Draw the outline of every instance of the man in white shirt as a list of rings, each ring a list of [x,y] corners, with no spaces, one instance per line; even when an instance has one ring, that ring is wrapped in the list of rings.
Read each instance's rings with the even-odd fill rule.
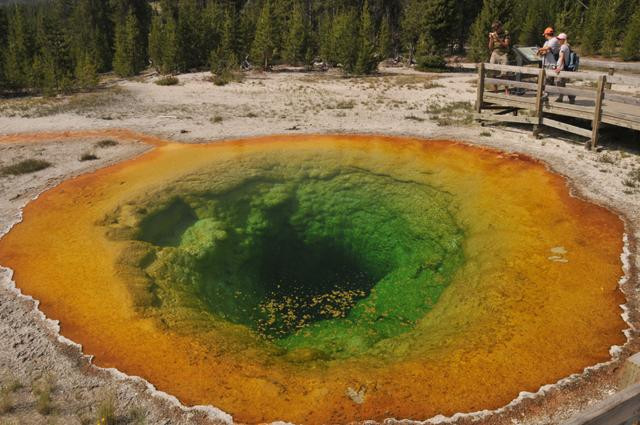
[[[543,35],[546,40],[542,48],[538,50],[537,54],[542,57],[542,64],[545,69],[550,70],[555,70],[560,49],[560,44],[558,40],[554,35],[555,31],[551,26],[545,29]],[[547,77],[546,81],[546,85],[554,85],[554,77]],[[544,101],[548,101],[548,92],[543,96]]]
[[[554,30],[551,26],[545,29],[543,35],[546,40],[542,48],[538,49],[538,55],[542,57],[543,63],[543,67],[550,69],[555,69],[560,49],[560,44],[558,40],[554,34]]]

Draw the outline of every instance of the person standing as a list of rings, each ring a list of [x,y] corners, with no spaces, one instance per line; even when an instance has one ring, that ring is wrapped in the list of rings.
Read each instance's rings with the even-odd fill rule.
[[[555,69],[557,75],[562,71],[568,70],[570,64],[571,56],[571,49],[568,43],[568,36],[564,33],[562,33],[557,36],[557,39],[560,45],[559,54]],[[566,87],[566,79],[558,77],[556,77],[556,86],[561,87]],[[569,103],[574,105],[575,101],[575,96],[568,95]],[[564,95],[560,94],[556,101],[562,103],[564,99]]]
[[[543,35],[546,40],[542,48],[538,49],[538,56],[542,56],[542,63],[544,68],[549,69],[555,69],[559,53],[560,48],[560,44],[557,38],[554,34],[555,32],[551,26],[545,29]]]
[[[509,34],[504,30],[501,21],[495,21],[492,25],[492,30],[489,34],[489,42],[488,46],[491,53],[489,64],[493,64],[508,65],[508,56],[511,45],[511,40]],[[498,91],[498,87],[493,85],[493,92]],[[504,77],[507,73],[501,72],[499,77]],[[508,94],[508,88],[505,86],[505,93]]]
[[[548,72],[548,75],[550,70],[555,70],[559,54],[560,46],[558,39],[554,36],[555,32],[552,27],[549,27],[544,30],[543,35],[546,40],[542,48],[539,49],[537,53],[542,59],[542,65]],[[547,77],[546,82],[547,85],[554,85],[554,77]],[[548,101],[548,93],[544,93],[543,100]]]

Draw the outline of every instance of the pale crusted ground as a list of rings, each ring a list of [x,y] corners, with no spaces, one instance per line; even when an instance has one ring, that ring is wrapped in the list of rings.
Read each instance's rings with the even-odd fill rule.
[[[640,141],[627,140],[633,136],[605,133],[605,151],[587,152],[581,144],[557,137],[557,133],[536,141],[527,127],[480,127],[471,120],[471,106],[476,94],[472,75],[459,73],[432,75],[401,69],[385,69],[381,76],[347,79],[333,73],[278,72],[249,74],[244,82],[218,87],[208,81],[205,72],[180,76],[180,86],[163,87],[152,84],[153,76],[130,81],[118,81],[98,92],[57,99],[16,99],[0,101],[0,134],[122,128],[187,142],[281,133],[376,133],[454,139],[527,154],[546,161],[552,169],[567,176],[578,194],[614,208],[626,216],[632,241],[640,237]],[[122,423],[141,423],[133,419],[144,415],[146,423],[215,423],[214,414],[184,410],[172,402],[152,395],[143,382],[115,377],[112,373],[91,367],[77,349],[57,341],[54,324],[44,322],[29,300],[20,299],[11,288],[9,271],[0,272],[0,383],[9,388],[17,380],[22,388],[13,388],[9,396],[0,394],[0,424],[95,423],[100,403],[111,398]],[[41,137],[37,142],[0,142],[0,167],[25,158],[44,158],[54,165],[48,169],[20,177],[0,177],[0,236],[19,220],[21,208],[34,197],[60,180],[136,155],[150,147],[134,141],[121,141],[117,146],[98,148],[95,143],[109,135],[60,140],[53,136]],[[497,415],[484,418],[483,423],[555,423],[614,391],[615,364],[549,390],[546,397],[528,400]],[[46,380],[51,382],[52,411],[46,415],[38,414],[38,391]],[[636,279],[626,285],[632,309],[635,305]],[[79,161],[81,154],[89,152],[100,157],[94,161]],[[634,267],[640,267],[640,259],[632,242]],[[3,400],[10,402],[11,410],[2,414]],[[635,339],[625,351],[639,351]],[[632,313],[632,322],[638,322],[638,314]]]

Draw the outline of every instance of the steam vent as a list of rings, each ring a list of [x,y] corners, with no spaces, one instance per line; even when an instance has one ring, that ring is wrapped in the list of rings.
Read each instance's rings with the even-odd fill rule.
[[[60,321],[63,335],[83,345],[84,352],[95,356],[95,364],[139,376],[188,405],[210,404],[232,415],[237,422],[255,423],[281,420],[304,424],[343,423],[356,420],[415,419],[502,407],[525,391],[532,391],[610,358],[609,347],[625,343],[618,282],[622,274],[623,222],[611,211],[572,196],[565,180],[530,158],[449,142],[363,136],[278,136],[201,145],[164,144],[138,158],[64,182],[27,206],[23,220],[0,243],[0,263],[15,270],[15,282],[23,292],[41,301],[40,308],[49,317]]]

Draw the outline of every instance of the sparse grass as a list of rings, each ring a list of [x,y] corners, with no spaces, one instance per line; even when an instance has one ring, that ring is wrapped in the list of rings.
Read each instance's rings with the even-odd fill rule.
[[[245,115],[246,118],[257,118],[258,116],[259,115],[253,112],[250,112]]]
[[[143,409],[139,407],[133,407],[129,410],[128,415],[129,423],[133,425],[146,425],[146,420],[147,412]]]
[[[117,146],[119,144],[117,141],[108,139],[104,139],[106,140],[102,140],[96,143],[95,146],[99,148],[105,148]]]
[[[0,415],[8,414],[12,411],[14,407],[13,392],[8,389],[10,388],[2,388],[0,391]]]
[[[469,125],[473,123],[473,116],[472,114],[473,106],[470,102],[456,101],[458,102],[442,103],[432,103],[427,106],[426,111],[435,122],[440,126]]]
[[[84,153],[80,156],[79,160],[82,161],[91,161],[99,159],[98,156],[92,153]]]
[[[335,108],[336,109],[342,109],[340,110],[348,109],[352,109],[355,107],[355,103],[353,100],[350,100],[346,101],[340,101],[336,103]]]
[[[108,89],[89,93],[81,93],[68,96],[53,98],[40,98],[42,97],[16,99],[0,102],[0,115],[5,116],[12,117],[16,116],[25,118],[44,117],[65,113],[76,113],[85,116],[91,116],[95,113],[123,102],[131,102],[131,96],[126,89],[119,87],[112,87]]]
[[[613,164],[617,161],[616,160],[613,155],[610,154],[606,152],[602,154],[597,158],[597,162],[609,164]]]
[[[622,183],[626,187],[634,189],[640,187],[640,168],[639,168],[631,170],[627,175],[627,178],[624,179]]]
[[[213,123],[216,124],[223,122],[223,120],[224,120],[222,116],[217,115],[213,117],[209,120]]]
[[[408,115],[404,117],[407,120],[411,120],[419,122],[421,122],[425,121],[425,119],[414,115]]]
[[[177,77],[173,76],[164,76],[166,77],[162,77],[155,81],[155,84],[161,86],[171,86],[178,85],[180,81]]]
[[[53,410],[52,393],[54,387],[52,377],[47,377],[42,379],[39,383],[34,384],[32,387],[33,392],[36,397],[36,409],[40,414],[45,415],[51,414]]]
[[[6,386],[7,390],[11,392],[15,392],[23,388],[23,385],[21,381],[16,378],[14,378],[9,380],[8,384]]]
[[[47,168],[53,165],[49,162],[44,160],[34,159],[26,159],[14,164],[3,167],[0,170],[0,175],[19,175],[31,173],[39,171]]]
[[[14,400],[13,395],[16,391],[20,390],[23,386],[21,382],[16,378],[8,377],[7,382],[0,387],[0,415],[6,414],[11,412],[14,408]]]
[[[116,425],[117,422],[115,396],[110,396],[106,398],[99,404],[97,412],[97,423],[100,425]]]
[[[235,72],[227,70],[213,76],[212,80],[215,86],[223,86],[228,84],[234,82],[240,83],[244,81],[244,75],[240,72]]]

